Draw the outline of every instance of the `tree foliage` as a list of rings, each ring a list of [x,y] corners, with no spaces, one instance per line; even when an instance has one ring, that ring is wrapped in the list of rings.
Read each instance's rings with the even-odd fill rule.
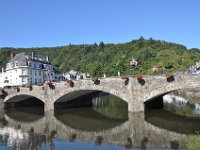
[[[36,55],[45,56],[49,56],[52,63],[54,65],[62,72],[67,72],[72,69],[82,72],[87,72],[92,75],[99,76],[103,76],[104,72],[108,76],[117,75],[118,70],[123,74],[128,74],[132,75],[138,73],[148,74],[152,74],[151,70],[154,65],[162,69],[163,67],[173,66],[173,69],[169,70],[169,72],[178,71],[186,71],[188,67],[194,64],[200,59],[200,49],[194,49],[188,50],[185,46],[178,44],[161,41],[152,39],[146,40],[142,37],[137,40],[133,40],[130,42],[122,44],[106,44],[102,42],[98,44],[87,44],[75,45],[71,44],[67,46],[43,48],[0,48],[0,67],[3,67],[9,61],[11,52],[18,53],[23,52],[30,53],[35,50]],[[129,66],[129,62],[133,59],[131,58],[135,58],[139,63],[136,68]]]
[[[200,135],[196,134],[197,135],[190,135],[188,140],[187,145],[188,150],[199,150],[200,148]]]

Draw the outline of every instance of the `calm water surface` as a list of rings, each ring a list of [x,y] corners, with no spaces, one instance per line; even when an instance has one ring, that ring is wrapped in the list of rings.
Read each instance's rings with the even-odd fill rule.
[[[20,150],[68,150],[112,150],[136,149],[149,150],[157,150],[186,149],[186,142],[189,135],[195,133],[196,131],[200,131],[200,119],[186,117],[163,110],[155,110],[147,111],[145,113],[127,113],[127,104],[120,100],[109,95],[103,95],[93,98],[93,108],[71,108],[59,110],[59,111],[44,113],[43,108],[39,107],[30,108],[32,107],[9,109],[4,111],[0,117],[0,150],[9,150],[13,149]]]

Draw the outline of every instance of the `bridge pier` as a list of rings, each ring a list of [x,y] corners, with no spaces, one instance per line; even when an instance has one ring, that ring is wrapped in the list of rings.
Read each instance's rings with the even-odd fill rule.
[[[45,102],[44,105],[44,112],[46,112],[54,110],[54,103],[50,102]]]
[[[128,102],[128,111],[133,113],[144,112],[144,103],[141,101],[131,100],[133,101]]]
[[[4,109],[4,104],[3,99],[0,98],[0,111]]]

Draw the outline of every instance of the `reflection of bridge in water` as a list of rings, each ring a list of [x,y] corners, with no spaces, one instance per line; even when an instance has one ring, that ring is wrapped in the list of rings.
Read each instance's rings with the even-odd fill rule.
[[[179,148],[185,147],[186,143],[187,135],[170,131],[166,129],[162,129],[149,123],[144,120],[144,114],[142,113],[133,114],[129,113],[129,118],[126,122],[125,120],[116,121],[112,124],[110,124],[109,120],[101,120],[97,121],[97,119],[91,118],[85,118],[81,116],[72,114],[66,114],[62,116],[59,114],[54,116],[53,112],[49,112],[43,116],[31,122],[27,121],[22,121],[16,120],[14,115],[9,114],[5,114],[5,118],[7,122],[7,127],[17,127],[20,125],[21,129],[25,131],[30,131],[30,128],[33,128],[35,133],[43,134],[47,134],[53,131],[57,131],[57,137],[62,138],[69,140],[69,141],[73,140],[77,140],[86,141],[92,143],[96,143],[100,136],[102,144],[125,145],[131,141],[135,147],[141,147],[142,142],[146,141],[149,146],[162,148],[167,147],[171,147],[171,143],[175,142],[179,144]],[[95,131],[97,125],[99,130]],[[158,119],[156,116],[154,119]],[[76,127],[73,126],[76,125]]]

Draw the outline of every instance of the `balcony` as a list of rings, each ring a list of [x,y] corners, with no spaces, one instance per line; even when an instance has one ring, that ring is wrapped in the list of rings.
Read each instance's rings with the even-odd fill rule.
[[[22,78],[27,77],[28,77],[28,75],[19,75],[19,77],[24,77]]]

